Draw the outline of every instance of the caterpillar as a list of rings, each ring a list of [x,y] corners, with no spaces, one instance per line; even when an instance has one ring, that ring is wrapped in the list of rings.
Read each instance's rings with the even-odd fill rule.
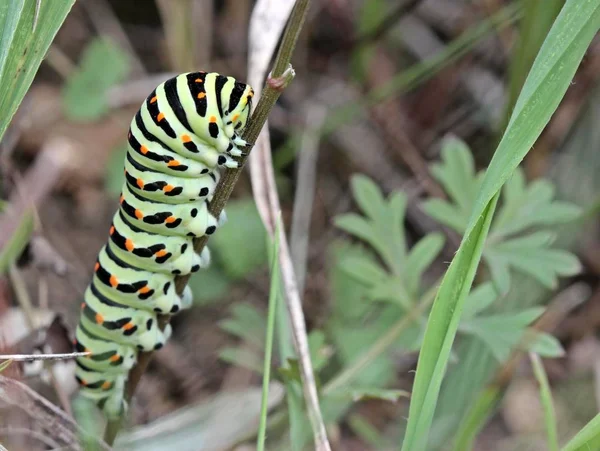
[[[235,157],[240,156],[246,143],[240,136],[246,125],[252,106],[253,91],[250,86],[216,73],[196,72],[182,74],[159,85],[145,100],[131,122],[124,168],[125,179],[117,210],[111,223],[107,242],[100,251],[95,264],[92,279],[84,295],[79,323],[75,333],[74,347],[76,351],[91,353],[77,358],[75,374],[82,395],[95,401],[108,418],[119,417],[127,408],[124,393],[128,372],[136,363],[139,352],[161,349],[172,333],[170,324],[161,330],[158,323],[158,314],[174,314],[192,305],[192,293],[188,286],[180,296],[175,290],[175,277],[193,273],[210,264],[210,253],[206,247],[199,256],[193,249],[193,238],[213,234],[226,217],[214,218],[209,211],[210,202],[220,177],[221,168],[237,168]]]

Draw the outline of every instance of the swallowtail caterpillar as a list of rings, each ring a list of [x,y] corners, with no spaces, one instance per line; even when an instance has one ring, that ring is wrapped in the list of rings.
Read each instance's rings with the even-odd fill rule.
[[[114,216],[107,243],[99,252],[91,282],[86,291],[74,343],[77,352],[90,351],[90,355],[76,359],[76,376],[83,395],[94,400],[109,418],[118,417],[126,409],[124,393],[128,372],[136,362],[139,351],[159,350],[171,334],[170,326],[160,330],[157,318],[158,314],[173,314],[192,305],[192,296],[188,287],[181,296],[175,291],[175,277],[192,273],[210,264],[210,255],[207,248],[199,255],[194,252],[192,239],[213,233],[225,217],[215,218],[209,213],[209,205],[220,176],[220,168],[236,168],[238,164],[233,157],[240,156],[246,143],[240,136],[251,113],[253,92],[251,87],[232,78],[213,73],[196,72],[183,74],[163,82],[148,97],[132,120],[128,136],[128,148],[125,164],[125,180],[118,209]]]

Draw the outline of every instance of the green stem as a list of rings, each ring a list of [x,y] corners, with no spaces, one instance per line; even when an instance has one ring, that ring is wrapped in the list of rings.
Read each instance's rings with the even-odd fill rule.
[[[265,445],[267,422],[268,398],[273,343],[276,313],[277,313],[277,302],[279,295],[279,270],[278,266],[279,244],[279,230],[281,226],[281,218],[277,218],[276,232],[271,254],[271,281],[269,299],[267,325],[265,344],[265,355],[264,359],[261,409],[259,427],[257,442],[257,451],[264,451]]]

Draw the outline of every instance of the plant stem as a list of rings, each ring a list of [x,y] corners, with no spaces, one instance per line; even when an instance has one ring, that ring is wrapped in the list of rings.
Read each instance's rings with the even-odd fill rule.
[[[279,234],[276,233],[272,247],[271,258],[271,281],[269,297],[267,325],[265,344],[265,351],[263,373],[263,378],[261,408],[259,428],[257,442],[257,451],[264,451],[265,445],[267,421],[268,399],[272,353],[274,337],[275,320],[277,311],[277,302],[279,295],[280,286],[278,262],[279,248]],[[277,221],[277,232],[282,225],[280,216]]]

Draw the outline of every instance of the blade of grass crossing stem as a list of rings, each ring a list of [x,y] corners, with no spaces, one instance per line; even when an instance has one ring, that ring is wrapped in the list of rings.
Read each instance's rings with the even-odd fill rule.
[[[418,363],[405,438],[402,449],[407,451],[425,449],[439,392],[465,299],[470,289],[474,275],[480,260],[482,247],[488,232],[500,189],[533,145],[559,104],[590,42],[598,30],[600,23],[600,0],[568,0],[560,13],[542,46],[516,103],[511,119],[486,172],[462,242],[442,282],[429,318]]]
[[[281,285],[280,280],[278,266],[279,242],[279,233],[281,225],[281,217],[279,216],[276,223],[275,237],[271,247],[271,269],[270,273],[271,279],[269,296],[267,326],[265,344],[265,350],[263,376],[262,395],[259,429],[257,441],[257,451],[264,451],[266,435],[268,402],[268,393],[270,378],[271,362],[274,332],[277,309],[277,301]]]
[[[562,449],[562,451],[589,451],[598,449],[600,446],[600,414],[597,414],[594,418],[569,441]]]
[[[556,418],[553,404],[552,395],[546,373],[539,355],[530,352],[530,358],[532,365],[534,374],[540,386],[540,398],[543,408],[547,436],[548,448],[549,451],[558,451],[558,443]]]
[[[30,85],[53,39],[75,0],[47,1],[42,1],[37,12],[36,0],[1,0],[0,5],[0,110],[2,114],[0,118],[0,141],[12,118]],[[33,25],[37,14],[37,20],[35,30]]]

